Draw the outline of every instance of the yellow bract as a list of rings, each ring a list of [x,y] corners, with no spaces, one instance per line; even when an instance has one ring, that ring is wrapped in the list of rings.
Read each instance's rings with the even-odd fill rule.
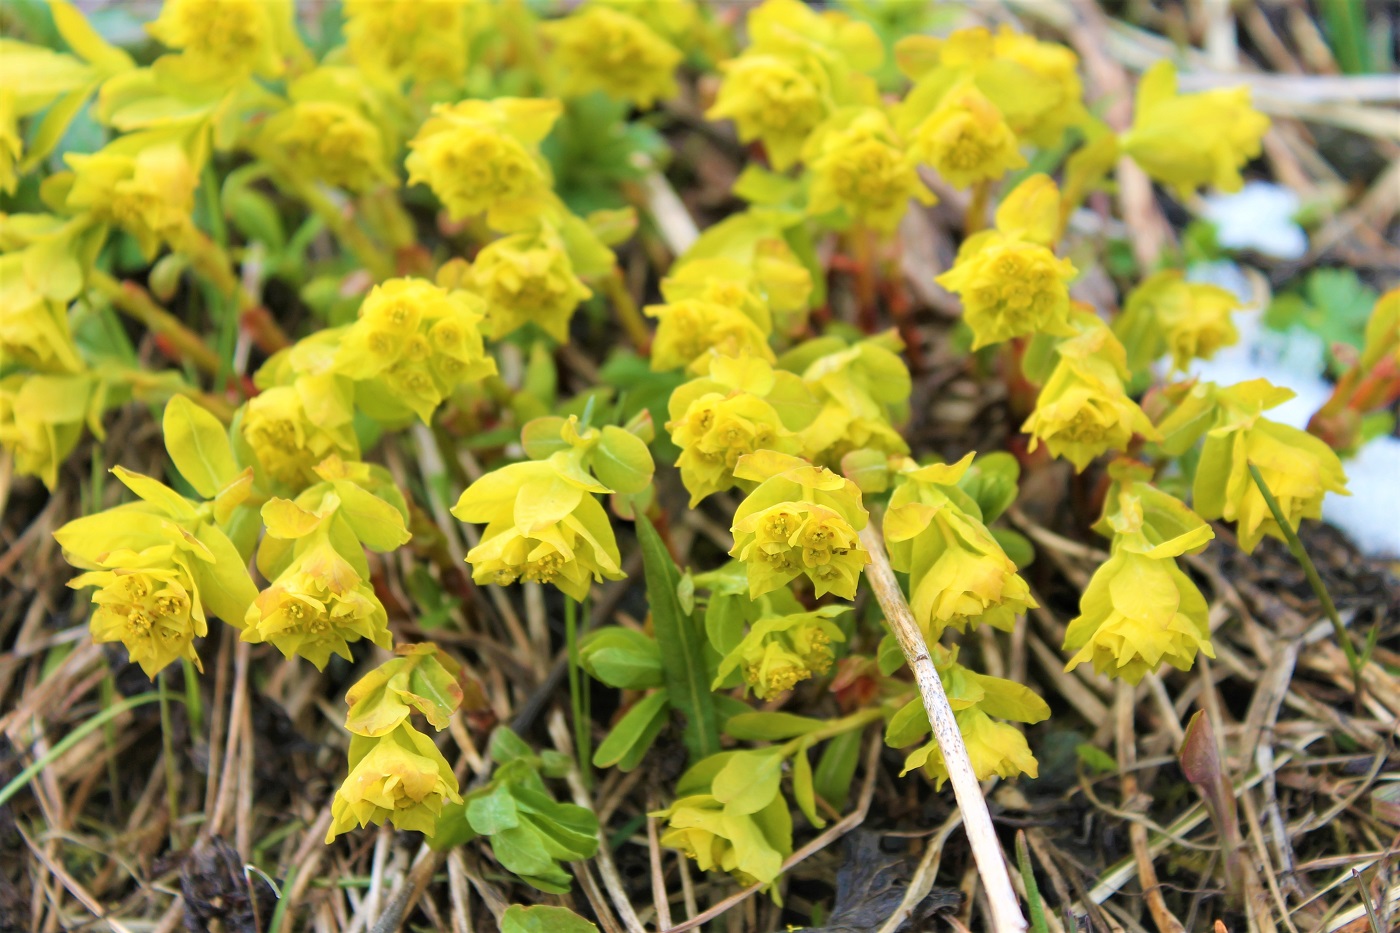
[[[599,90],[611,97],[648,109],[657,101],[672,98],[678,91],[674,73],[683,56],[679,50],[640,19],[607,5],[587,4],[569,16],[545,24],[541,30],[554,41],[554,52],[564,73],[561,88],[571,97]]]
[[[547,165],[538,153],[538,144],[548,133],[561,112],[559,101],[542,99],[498,98],[490,101],[466,100],[453,104],[439,104],[408,145],[411,151],[405,162],[411,183],[427,183],[455,221],[486,213],[493,226],[530,219],[535,209],[531,203],[549,192],[551,180]]]
[[[893,231],[906,212],[909,200],[914,197],[926,205],[937,201],[919,177],[913,161],[900,145],[889,119],[881,109],[867,107],[841,110],[815,131],[804,145],[803,156],[810,168],[813,180],[809,194],[808,213],[818,215],[840,210],[856,225],[888,233]]]
[[[769,450],[741,457],[733,473],[737,478],[760,483],[737,508],[732,529],[735,542],[730,554],[746,564],[751,598],[757,598],[805,574],[813,583],[818,597],[830,591],[845,599],[853,599],[858,578],[869,557],[857,535],[869,520],[858,489],[852,482],[796,457]]]
[[[467,0],[346,0],[344,29],[351,58],[358,65],[368,69],[386,71],[396,76],[424,81],[453,78],[463,74],[468,64],[468,41],[478,10],[489,10],[490,4]]]
[[[577,277],[563,242],[550,226],[544,224],[537,232],[514,234],[492,242],[481,250],[472,265],[468,281],[485,299],[485,331],[494,341],[532,323],[560,343],[567,343],[569,321],[580,302],[590,297],[593,292]]]
[[[192,225],[191,215],[198,170],[186,142],[167,133],[131,134],[122,137],[92,155],[69,154],[64,157],[75,173],[66,203],[69,207],[89,211],[98,219],[116,224],[131,233],[148,259],[153,258],[162,243],[176,243]]]
[[[953,267],[935,280],[962,298],[965,320],[974,333],[974,349],[1016,337],[1039,333],[1064,336],[1072,334],[1067,321],[1070,305],[1067,284],[1077,272],[1069,260],[1057,258],[1051,250],[1059,218],[1059,194],[1054,182],[1045,175],[1034,175],[1022,182],[1003,201],[995,213],[996,229],[978,233],[964,242]]]
[[[1144,74],[1138,87],[1133,127],[1120,138],[1120,147],[1154,179],[1173,188],[1184,197],[1203,185],[1212,185],[1224,191],[1238,191],[1242,185],[1240,170],[1247,161],[1259,154],[1263,135],[1269,127],[1269,119],[1251,106],[1248,85],[1185,95],[1178,94],[1175,67],[1170,60],[1160,60]]]
[[[949,90],[934,109],[911,129],[910,154],[915,160],[930,165],[954,187],[965,188],[975,183],[999,178],[1009,171],[1027,165],[1019,151],[1016,137],[998,109],[970,81]]]
[[[183,51],[185,61],[195,66],[201,74],[230,80],[251,72],[263,77],[275,77],[284,71],[284,57],[290,49],[295,33],[292,23],[292,4],[287,0],[165,0],[158,18],[147,27],[151,35],[167,46]]]
[[[462,803],[457,781],[450,765],[430,738],[405,723],[386,735],[374,738],[357,735],[352,738],[350,750],[350,771],[332,801],[332,820],[326,839],[328,843],[343,832],[389,820],[396,828],[416,831],[432,836],[445,803]]]
[[[352,425],[353,414],[347,385],[333,376],[299,378],[293,385],[268,387],[246,404],[242,420],[242,432],[257,462],[271,480],[298,491],[315,482],[314,467],[332,453],[351,460],[359,458],[359,446]]]
[[[1122,315],[1113,323],[1113,330],[1128,349],[1128,367],[1135,372],[1146,368],[1164,352],[1170,353],[1175,369],[1185,370],[1192,358],[1209,359],[1222,347],[1238,342],[1238,333],[1231,319],[1232,312],[1239,309],[1240,303],[1232,292],[1215,285],[1186,281],[1179,271],[1167,270],[1148,277],[1128,296]]]

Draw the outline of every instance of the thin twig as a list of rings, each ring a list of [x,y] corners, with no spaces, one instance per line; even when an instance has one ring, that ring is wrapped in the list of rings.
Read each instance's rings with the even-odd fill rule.
[[[1026,927],[980,786],[942,684],[920,630],[890,565],[879,533],[873,522],[860,532],[862,544],[871,556],[866,576],[914,674],[962,815],[973,854],[991,909],[992,929],[998,933],[1021,933]]]

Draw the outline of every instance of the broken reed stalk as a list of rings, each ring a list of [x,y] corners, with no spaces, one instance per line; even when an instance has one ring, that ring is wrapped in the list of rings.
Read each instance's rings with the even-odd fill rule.
[[[952,710],[922,634],[891,567],[881,537],[872,520],[860,533],[861,542],[871,557],[865,575],[913,672],[935,737],[944,761],[991,910],[992,933],[1023,933],[1027,928],[985,801]]]

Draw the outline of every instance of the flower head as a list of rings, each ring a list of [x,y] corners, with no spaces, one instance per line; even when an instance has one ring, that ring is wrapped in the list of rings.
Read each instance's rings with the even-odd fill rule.
[[[620,9],[598,4],[587,4],[568,16],[545,24],[542,31],[554,41],[554,53],[565,74],[565,83],[571,95],[580,95],[599,90],[611,97],[645,108],[676,95],[675,71],[682,58],[682,52],[641,20]]]
[[[353,736],[349,754],[350,771],[332,801],[332,819],[326,842],[353,828],[383,823],[387,818],[396,828],[417,831],[431,837],[435,832],[438,818],[445,804],[462,802],[452,768],[432,740],[405,723],[385,735],[377,737]]]
[[[1017,615],[1037,605],[1016,567],[980,519],[960,508],[951,491],[973,460],[971,454],[955,464],[929,466],[905,471],[902,484],[894,491],[883,523],[893,568],[909,573],[912,609],[929,642],[936,642],[947,626],[963,631],[983,623],[1010,630]]]
[[[1184,370],[1192,359],[1209,359],[1222,347],[1238,342],[1238,334],[1230,315],[1240,307],[1238,299],[1228,290],[1211,284],[1186,281],[1178,271],[1166,270],[1148,277],[1129,295],[1122,315],[1114,322],[1113,329],[1128,350],[1128,367],[1135,372],[1145,368],[1164,352],[1170,353],[1175,369]]]
[[[331,454],[358,460],[359,446],[352,424],[353,412],[348,382],[333,375],[298,377],[292,385],[269,386],[245,404],[241,423],[242,433],[260,467],[275,482],[299,490],[318,481],[313,468]]]
[[[743,142],[761,141],[774,168],[781,171],[794,164],[808,136],[832,109],[828,77],[816,62],[803,58],[793,60],[777,55],[750,51],[720,65],[723,81],[715,101],[705,115],[710,120],[733,119]]]
[[[45,295],[29,283],[24,271],[25,257],[23,253],[12,253],[0,257],[0,366],[18,363],[29,369],[49,373],[79,373],[84,367],[71,336],[65,304]]]
[[[1320,519],[1323,500],[1328,492],[1347,494],[1346,477],[1337,454],[1318,438],[1306,432],[1265,418],[1260,412],[1292,397],[1292,391],[1273,387],[1263,380],[1254,380],[1217,391],[1217,425],[1207,432],[1193,484],[1193,504],[1203,519],[1236,521],[1239,545],[1251,553],[1265,534],[1283,540],[1285,536],[1248,469],[1252,465],[1257,469],[1290,525],[1296,528],[1303,518]]]
[[[1003,200],[995,215],[996,229],[976,234],[963,243],[953,268],[937,277],[938,282],[961,297],[966,321],[974,335],[974,349],[1035,332],[1065,336],[1073,333],[1067,322],[1070,305],[1067,284],[1077,271],[1068,259],[1058,259],[1050,249],[1058,223],[1059,195],[1053,181],[1041,174],[1025,180]]]
[[[13,456],[16,471],[21,475],[36,475],[51,490],[56,487],[59,467],[73,450],[82,434],[85,421],[96,430],[101,429],[102,387],[86,374],[62,375],[15,373],[0,379],[0,445]]]
[[[800,382],[790,373],[776,372],[762,359],[715,356],[711,361],[709,376],[691,380],[672,392],[669,402],[670,421],[666,425],[673,443],[682,449],[676,463],[691,498],[691,508],[708,495],[738,484],[733,472],[740,456],[766,449],[792,454],[799,452],[799,440],[766,397],[776,389],[785,397],[795,397],[803,391]]]
[[[656,371],[685,368],[694,373],[703,373],[708,366],[711,351],[728,356],[749,355],[772,363],[776,359],[768,343],[769,332],[740,308],[701,298],[687,298],[645,308],[643,312],[659,321],[652,350],[651,368]]]
[[[286,0],[165,0],[158,18],[146,27],[151,35],[168,47],[183,50],[187,59],[212,76],[233,77],[253,72],[263,77],[277,77],[284,69],[283,58],[296,35],[292,24],[292,4]]]
[[[649,815],[665,819],[667,825],[660,838],[660,845],[681,851],[703,871],[719,870],[728,872],[742,883],[771,883],[780,874],[784,856],[791,850],[791,819],[784,801],[778,799],[777,806],[782,808],[786,823],[768,808],[753,814],[728,813],[725,804],[708,792],[679,797],[669,808]]]
[[[586,598],[593,580],[623,578],[614,532],[603,510],[590,492],[607,490],[589,477],[561,471],[559,463],[546,460],[510,464],[483,476],[466,489],[451,512],[461,521],[486,524],[479,544],[467,554],[475,582],[507,585],[518,581],[550,583],[577,600]]]
[[[954,187],[964,188],[976,182],[997,179],[1011,170],[1024,167],[1027,163],[1020,153],[1016,137],[996,106],[971,83],[967,82],[948,91],[937,106],[911,130],[910,155],[917,161],[931,166]]]
[[[163,242],[176,242],[190,226],[197,171],[185,143],[164,133],[128,133],[94,154],[69,154],[64,157],[76,175],[66,201],[69,207],[92,212],[100,220],[117,224],[133,236],[146,256],[151,259]]]
[[[1269,126],[1269,119],[1251,106],[1248,85],[1184,95],[1178,94],[1175,67],[1165,59],[1158,62],[1144,74],[1138,86],[1133,126],[1120,140],[1121,150],[1133,158],[1150,176],[1185,196],[1206,184],[1228,192],[1238,191],[1242,186],[1241,167],[1260,152],[1262,138]]]
[[[864,107],[841,110],[815,131],[804,146],[803,155],[813,175],[807,213],[818,215],[840,210],[855,224],[883,232],[892,232],[902,218],[912,197],[931,205],[936,199],[919,177],[913,161],[899,143],[887,116],[878,108]]]
[[[1037,398],[1035,410],[1021,428],[1031,434],[1030,450],[1045,442],[1053,456],[1068,458],[1080,472],[1096,457],[1109,450],[1126,450],[1135,433],[1154,440],[1161,436],[1137,404],[1127,394],[1124,382],[1127,376],[1125,350],[1105,325],[1088,312],[1074,318],[1085,327],[1082,335],[1061,342],[1057,348],[1059,359]]]
[[[1021,731],[1007,723],[994,721],[983,709],[973,707],[955,712],[954,717],[964,742],[974,772],[980,781],[993,777],[1012,778],[1023,773],[1033,778],[1038,777],[1038,763]],[[939,789],[950,776],[937,742],[932,740],[908,756],[901,775],[915,769],[922,769]]]
[[[385,184],[394,184],[396,179],[388,163],[385,141],[380,130],[372,121],[352,107],[338,101],[302,100],[269,119],[264,130],[268,145],[278,148],[280,157],[296,170],[303,171],[326,183],[357,194]]]
[[[469,39],[474,23],[473,0],[346,0],[344,29],[351,59],[361,67],[385,71],[400,77],[423,81],[450,79],[461,75],[468,65]]]
[[[730,554],[746,564],[751,598],[757,598],[805,574],[813,582],[818,597],[829,591],[848,599],[853,598],[860,573],[870,557],[860,543],[859,532],[869,520],[857,487],[849,480],[799,458],[773,451],[761,451],[740,458],[733,475],[760,483],[737,508],[732,529],[735,542]]]
[[[592,292],[576,275],[564,242],[547,225],[536,232],[513,234],[494,241],[481,250],[471,268],[469,283],[485,300],[485,331],[494,340],[498,340],[532,322],[560,343],[567,343],[569,322],[580,302],[590,297]]]
[[[754,622],[742,640],[720,663],[713,689],[718,689],[732,670],[740,669],[745,682],[761,700],[769,700],[814,675],[823,675],[829,671],[834,659],[832,643],[845,641],[843,633],[831,619],[849,610],[843,606],[828,606],[815,611],[780,615],[765,615]]]
[[[433,114],[409,143],[410,153],[405,162],[411,183],[426,183],[456,221],[485,213],[495,226],[502,220],[533,215],[532,200],[543,196],[552,184],[548,168],[538,151],[538,144],[548,133],[563,109],[557,100],[500,98],[489,101],[471,100],[433,106]]]
[[[1208,606],[1197,587],[1177,566],[1172,557],[1152,557],[1122,548],[1096,570],[1081,600],[1079,616],[1068,625],[1063,649],[1076,652],[1067,665],[1067,671],[1089,660],[1098,672],[1137,684],[1145,674],[1155,670],[1164,662],[1180,670],[1190,670],[1199,651],[1214,658],[1209,636]]]
[[[801,368],[802,381],[820,409],[799,432],[804,456],[821,466],[838,469],[843,457],[852,450],[869,449],[892,454],[908,453],[907,444],[894,426],[907,420],[911,384],[908,369],[897,351],[903,343],[890,343],[882,336],[810,357],[812,346],[797,348],[783,358],[783,364],[806,365]]]

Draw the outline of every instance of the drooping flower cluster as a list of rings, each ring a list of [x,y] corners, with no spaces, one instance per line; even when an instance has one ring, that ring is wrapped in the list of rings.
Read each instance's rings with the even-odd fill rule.
[[[479,542],[466,556],[476,582],[506,585],[519,581],[549,583],[578,601],[586,598],[593,581],[623,578],[618,551],[611,524],[594,494],[607,493],[637,494],[649,484],[654,464],[643,440],[629,431],[609,425],[600,429],[580,426],[576,417],[539,419],[525,427],[525,450],[533,459],[504,466],[478,479],[464,491],[452,512],[460,521],[486,525]]]
[[[720,662],[712,690],[719,688],[732,671],[739,670],[745,682],[761,700],[767,700],[791,689],[800,682],[829,671],[834,659],[832,644],[846,639],[832,619],[846,613],[849,607],[832,604],[810,612],[800,612],[781,615],[764,615],[753,621],[744,637]]]
[[[1239,302],[1233,293],[1216,285],[1186,281],[1179,271],[1166,270],[1148,277],[1129,295],[1122,313],[1113,323],[1113,331],[1127,349],[1127,366],[1135,373],[1143,371],[1165,353],[1170,355],[1174,368],[1184,371],[1192,359],[1210,359],[1221,348],[1238,342],[1238,333],[1231,319],[1231,313],[1239,308]]]
[[[1215,535],[1208,524],[1180,501],[1150,484],[1151,470],[1131,461],[1119,461],[1109,468],[1113,480],[1097,530],[1112,537],[1112,557],[1097,568],[1081,598],[1080,615],[1070,622],[1065,634],[1064,650],[1074,652],[1065,670],[1090,661],[1099,673],[1135,684],[1165,663],[1181,670],[1190,670],[1199,652],[1214,658],[1210,637],[1208,604],[1194,583],[1176,564],[1176,557],[1201,551]]]

